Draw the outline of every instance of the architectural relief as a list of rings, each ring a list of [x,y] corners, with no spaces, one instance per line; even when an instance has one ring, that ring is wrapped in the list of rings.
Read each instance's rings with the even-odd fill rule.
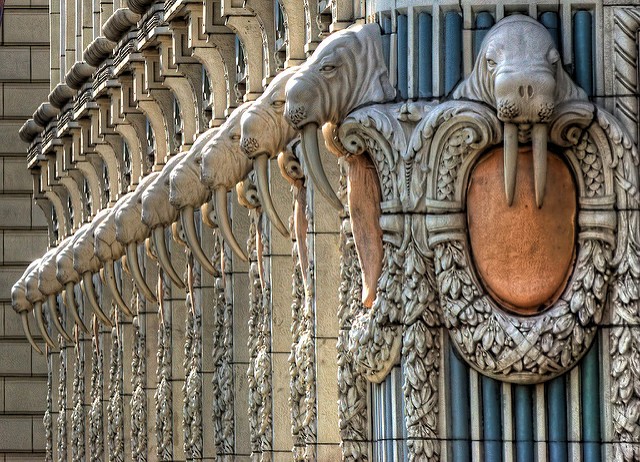
[[[61,74],[65,77],[19,132],[28,143],[35,199],[47,214],[51,248],[22,274],[11,290],[11,304],[34,351],[47,355],[46,460],[279,460],[285,453],[296,461],[367,460],[503,460],[635,460],[640,458],[640,374],[634,365],[640,348],[635,333],[640,323],[638,128],[638,7],[550,0],[521,5],[464,0],[458,3],[424,2],[397,9],[394,2],[255,0],[200,3],[170,0],[104,7],[86,28],[80,11],[65,11],[80,35],[66,38],[52,14]],[[614,68],[602,70],[603,35],[610,36]],[[110,352],[106,369],[103,358],[107,339]],[[603,80],[616,94],[602,93]],[[32,312],[40,335],[29,325]]]

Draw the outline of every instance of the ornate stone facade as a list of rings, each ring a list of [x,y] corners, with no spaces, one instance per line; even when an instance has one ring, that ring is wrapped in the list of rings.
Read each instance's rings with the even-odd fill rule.
[[[65,21],[51,20],[61,39],[51,48],[64,77],[19,133],[29,143],[28,162],[34,178],[34,197],[49,218],[50,250],[16,281],[11,298],[29,340],[49,361],[45,435],[49,460],[340,460],[637,460],[640,446],[636,368],[639,288],[637,77],[629,63],[637,61],[638,7],[543,1],[527,6],[469,0],[400,6],[393,2],[311,1],[129,2],[90,12],[64,1]],[[495,216],[495,236],[482,234],[489,226],[477,216]],[[45,346],[30,331],[32,311]],[[517,232],[513,224],[526,219],[534,225]],[[607,49],[613,51],[614,67],[606,66]]]

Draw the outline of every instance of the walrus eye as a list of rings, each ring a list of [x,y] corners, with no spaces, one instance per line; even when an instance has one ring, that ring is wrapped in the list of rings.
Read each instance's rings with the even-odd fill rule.
[[[285,103],[285,101],[279,100],[274,100],[276,101],[272,101],[271,105],[276,108],[278,108],[282,107]]]
[[[235,142],[235,141],[239,141],[240,139],[240,135],[236,134],[234,134],[230,137],[231,139],[231,140]]]
[[[332,65],[327,65],[329,64],[322,66],[320,69],[321,72],[330,72],[334,70],[335,70],[336,67]]]
[[[487,64],[489,68],[495,68],[495,67],[497,64],[493,59],[489,58],[487,58]]]

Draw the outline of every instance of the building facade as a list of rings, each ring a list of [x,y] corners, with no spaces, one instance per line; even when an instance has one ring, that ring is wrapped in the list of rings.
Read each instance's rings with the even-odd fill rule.
[[[34,351],[40,353],[44,424],[32,427],[44,442],[44,460],[117,460],[629,461],[640,460],[639,298],[638,55],[640,4],[600,1],[488,2],[484,1],[244,0],[95,2],[65,0],[49,3],[49,92],[18,132],[29,145],[24,166],[32,174],[33,200],[45,216],[49,251],[40,253],[22,274],[12,274],[11,304]]]

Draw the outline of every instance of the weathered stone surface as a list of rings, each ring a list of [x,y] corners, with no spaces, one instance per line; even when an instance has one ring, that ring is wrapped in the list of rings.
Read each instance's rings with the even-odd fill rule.
[[[535,202],[531,148],[524,147],[519,150],[515,196],[511,208],[506,203],[504,192],[503,148],[497,148],[486,155],[475,168],[471,175],[467,198],[468,226],[472,251],[478,272],[491,294],[507,307],[523,314],[531,314],[553,301],[559,294],[567,279],[574,253],[576,217],[576,191],[573,178],[568,168],[558,156],[549,152],[547,182],[544,205],[539,209]]]

